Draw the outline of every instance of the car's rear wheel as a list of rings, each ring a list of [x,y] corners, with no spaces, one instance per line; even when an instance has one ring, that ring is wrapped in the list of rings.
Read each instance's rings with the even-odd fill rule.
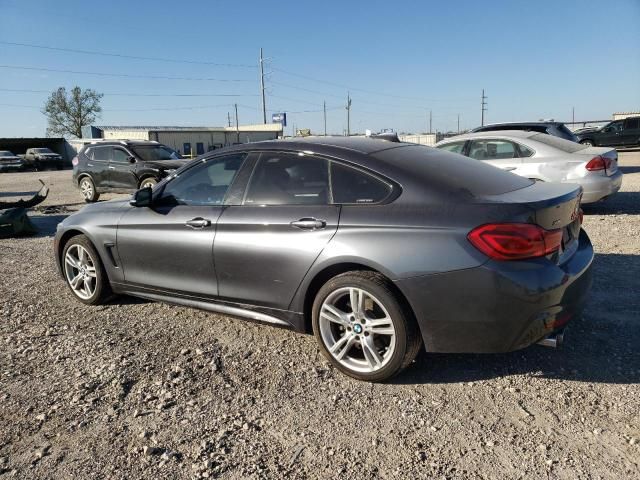
[[[141,181],[140,185],[140,189],[149,188],[154,188],[158,181],[154,178],[146,178]]]
[[[587,146],[594,146],[594,142],[592,140],[586,139],[588,140],[582,140],[581,139],[580,144]]]
[[[98,254],[91,242],[85,235],[79,235],[70,239],[63,250],[62,262],[65,279],[68,286],[77,299],[86,304],[97,305],[105,302],[111,295],[111,288],[105,271]]]
[[[376,272],[356,271],[339,275],[328,281],[319,291],[314,302],[312,312],[312,323],[315,336],[325,357],[337,368],[344,373],[357,379],[375,382],[387,380],[397,374],[414,360],[422,344],[420,334],[414,320],[399,301],[387,280]]]
[[[79,187],[84,199],[87,202],[96,202],[99,198],[100,195],[97,192],[94,183],[90,177],[84,177],[80,180]]]

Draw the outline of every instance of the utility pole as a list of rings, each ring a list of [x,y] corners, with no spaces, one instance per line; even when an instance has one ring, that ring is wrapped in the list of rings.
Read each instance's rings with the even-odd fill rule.
[[[458,114],[457,117],[457,132],[459,135],[460,131],[460,114]]]
[[[324,136],[327,136],[327,130],[326,111],[326,101],[323,101],[323,105],[324,123]]]
[[[572,124],[576,125],[575,124],[575,107],[572,107]]]
[[[227,115],[228,119],[228,127],[231,127],[231,121],[230,114],[229,111]]]
[[[429,113],[429,134],[432,134],[432,110],[430,110]]]
[[[264,125],[267,123],[266,118],[266,109],[265,94],[264,75],[263,62],[264,64],[263,55],[263,50],[264,49],[260,48],[260,57],[259,61],[260,71],[260,83],[262,103],[263,121]]]
[[[352,101],[351,101],[349,92],[348,92],[346,109],[347,111],[347,136],[350,136],[350,112]]]
[[[481,114],[481,126],[484,126],[484,114],[487,110],[486,106],[487,104],[486,99],[489,98],[485,96],[484,89],[482,91]]]
[[[236,142],[239,143],[240,143],[239,127],[238,116],[238,108],[237,104],[238,103],[234,104],[235,108],[235,113],[236,133]]]

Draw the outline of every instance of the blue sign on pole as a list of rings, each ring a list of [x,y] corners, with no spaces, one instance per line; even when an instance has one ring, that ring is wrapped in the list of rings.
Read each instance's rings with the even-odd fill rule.
[[[281,123],[283,127],[287,126],[286,117],[286,112],[281,112],[283,113],[276,113],[272,114],[272,122],[275,123]]]

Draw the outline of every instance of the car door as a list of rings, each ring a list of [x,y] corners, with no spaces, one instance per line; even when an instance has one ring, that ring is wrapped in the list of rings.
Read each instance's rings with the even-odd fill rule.
[[[468,149],[468,156],[478,160],[484,161],[504,170],[511,171],[515,170],[523,164],[519,156],[518,149],[515,143],[504,139],[478,139],[476,140],[471,140]]]
[[[623,130],[623,142],[625,147],[635,147],[640,146],[640,117],[633,117],[625,119]]]
[[[619,120],[610,123],[604,127],[596,135],[596,141],[599,146],[620,146],[624,145],[623,130],[624,120]]]
[[[119,189],[138,189],[138,180],[134,173],[135,164],[135,157],[129,152],[123,148],[119,147],[113,147],[111,158],[109,162],[108,173],[110,188]]]
[[[229,206],[223,213],[218,222],[214,251],[214,256],[219,282],[219,296],[228,300],[279,309],[287,309],[296,291],[308,270],[336,232],[339,218],[339,207],[331,204],[328,169],[328,160],[301,152],[272,152],[261,153],[250,179],[242,204]]]
[[[106,188],[110,188],[109,175],[108,176],[109,169],[108,169],[111,158],[112,147],[107,145],[103,146],[99,146],[91,147],[87,162],[87,170],[94,182],[95,186],[99,189]]]
[[[246,156],[243,152],[203,160],[170,180],[155,193],[151,207],[131,208],[122,217],[118,225],[117,236],[117,253],[123,269],[125,283],[141,287],[205,297],[217,296],[218,286],[213,256],[213,247],[217,221],[224,208],[224,200]]]

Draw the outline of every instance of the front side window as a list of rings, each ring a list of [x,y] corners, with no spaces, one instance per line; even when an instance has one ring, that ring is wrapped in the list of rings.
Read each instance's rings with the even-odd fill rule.
[[[611,123],[603,129],[603,131],[608,133],[621,132],[623,128],[623,121],[616,121]]]
[[[343,204],[365,204],[380,203],[390,195],[392,188],[389,184],[363,171],[347,166],[335,162],[331,162],[331,178],[334,203]]]
[[[118,163],[126,163],[128,162],[129,154],[125,151],[121,149],[117,148],[114,148],[112,154],[112,161]]]
[[[329,203],[328,160],[312,156],[300,154],[273,152],[262,153],[254,171],[246,194],[244,203],[248,205],[296,205],[300,204],[323,205]]]
[[[227,192],[242,164],[246,154],[235,154],[207,161],[190,168],[166,184],[158,200],[159,205],[189,205],[193,206],[222,205]]]
[[[505,159],[518,158],[516,147],[512,142],[501,140],[472,140],[470,146],[469,152],[469,157],[479,160],[488,160]]]
[[[462,142],[454,142],[439,146],[437,148],[447,151],[461,154],[464,146],[465,145],[465,141],[460,141]]]

